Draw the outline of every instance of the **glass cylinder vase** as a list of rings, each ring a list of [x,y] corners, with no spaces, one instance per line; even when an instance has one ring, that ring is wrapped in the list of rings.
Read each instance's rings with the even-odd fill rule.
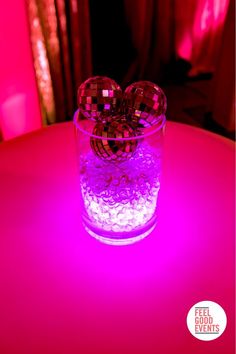
[[[119,126],[114,122],[116,134],[112,133],[101,123],[97,124],[87,119],[79,109],[74,113],[74,123],[76,134],[77,156],[79,168],[79,180],[82,199],[82,218],[86,231],[92,236],[104,243],[115,245],[126,245],[140,240],[149,235],[156,225],[158,210],[158,196],[160,188],[160,183],[163,143],[163,136],[166,119],[164,115],[159,119],[159,124],[148,128],[143,131],[139,130],[134,134],[127,134],[127,124]]]

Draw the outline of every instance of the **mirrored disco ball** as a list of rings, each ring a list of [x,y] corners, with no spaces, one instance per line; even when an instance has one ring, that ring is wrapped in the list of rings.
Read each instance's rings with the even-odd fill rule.
[[[164,93],[161,88],[157,85],[151,82],[147,81],[140,81],[132,84],[125,89],[122,105],[122,109],[124,113],[128,116],[130,120],[136,124],[145,128],[159,123],[162,121],[161,116],[166,113],[167,104],[166,97]]]
[[[122,91],[118,84],[113,80],[107,77],[100,76],[96,76],[88,79],[80,85],[78,90],[77,97],[78,106],[85,116],[86,118],[91,119],[97,121],[105,121],[107,116],[111,115],[116,110],[120,103],[122,95]]]
[[[135,136],[135,131],[128,123],[123,121],[121,117],[120,121],[116,115],[116,119],[109,123],[97,123],[94,128],[93,135],[95,135],[104,138],[104,139],[92,137],[90,139],[90,144],[92,149],[97,156],[101,159],[105,161],[114,162],[123,162],[131,158],[135,151],[138,144],[138,139],[124,140],[124,138],[130,138]],[[111,138],[120,139],[118,140],[112,140]]]

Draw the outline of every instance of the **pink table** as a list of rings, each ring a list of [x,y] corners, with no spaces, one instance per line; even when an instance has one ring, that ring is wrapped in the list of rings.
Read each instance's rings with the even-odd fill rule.
[[[166,131],[165,155],[158,228],[148,237],[139,243],[124,247],[114,247],[102,244],[87,235],[81,225],[79,205],[74,139],[72,123],[61,124],[43,129],[0,145],[0,354],[40,354],[44,353],[59,354],[89,353],[114,354],[164,354],[233,353],[234,309],[234,144],[228,140],[197,128],[169,122]],[[192,336],[186,327],[186,317],[189,310],[194,304],[203,300],[210,300],[218,303],[225,309],[228,319],[227,327],[221,338],[208,342],[200,341]]]

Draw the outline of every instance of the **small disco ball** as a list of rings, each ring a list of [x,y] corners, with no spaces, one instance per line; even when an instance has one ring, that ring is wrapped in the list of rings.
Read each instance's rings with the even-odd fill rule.
[[[113,80],[107,77],[100,76],[96,76],[88,79],[80,85],[78,90],[77,97],[78,106],[86,118],[91,119],[95,121],[106,121],[106,117],[112,114],[116,110],[120,103],[122,95],[122,91],[118,84]]]
[[[134,83],[127,87],[124,93],[124,96],[122,104],[122,109],[124,113],[128,116],[129,120],[141,127],[145,128],[157,124],[161,122],[160,116],[164,115],[166,111],[167,105],[166,97],[164,93],[161,88],[157,85],[151,82],[147,81],[141,81]]]
[[[105,139],[90,137],[90,144],[92,149],[97,156],[101,159],[105,161],[114,162],[123,162],[131,158],[135,151],[138,144],[138,139],[125,140],[121,140],[125,138],[130,138],[135,136],[135,131],[127,122],[123,121],[122,116],[120,120],[118,119],[119,116],[115,116],[113,121],[109,123],[98,122],[95,126],[92,134]],[[120,140],[111,140],[114,138]]]

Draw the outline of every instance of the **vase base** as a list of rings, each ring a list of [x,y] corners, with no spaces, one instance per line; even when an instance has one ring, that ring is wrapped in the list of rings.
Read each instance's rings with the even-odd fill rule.
[[[133,230],[129,232],[111,232],[92,227],[84,221],[84,225],[85,229],[88,233],[90,235],[101,242],[110,245],[120,246],[129,245],[135,243],[143,239],[149,235],[154,229],[156,226],[156,217],[153,221],[153,219],[144,226],[141,228]]]

